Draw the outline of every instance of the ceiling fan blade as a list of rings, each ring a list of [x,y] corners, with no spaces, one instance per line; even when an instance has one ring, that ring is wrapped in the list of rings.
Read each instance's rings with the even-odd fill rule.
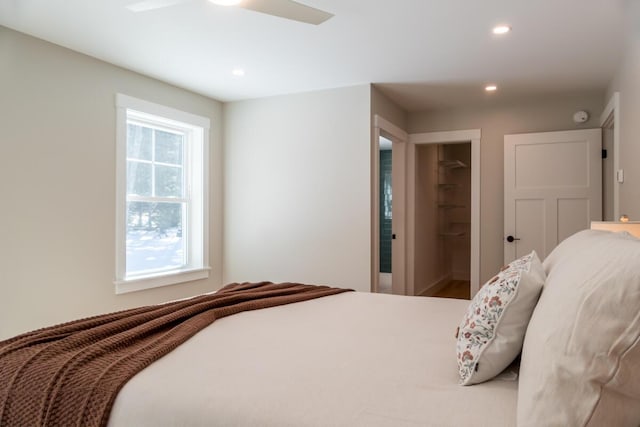
[[[190,0],[144,0],[146,1],[137,2],[126,6],[126,8],[133,12],[142,12],[157,9],[163,8],[188,1]]]
[[[333,14],[302,4],[292,0],[244,0],[237,6],[247,9],[292,20],[298,21],[315,25],[319,25],[334,16]]]

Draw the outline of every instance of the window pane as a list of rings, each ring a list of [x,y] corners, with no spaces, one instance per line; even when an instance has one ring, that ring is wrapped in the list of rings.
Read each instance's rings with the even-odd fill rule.
[[[157,162],[168,163],[178,165],[182,165],[182,159],[183,135],[182,135],[156,130],[156,142],[155,153]]]
[[[157,197],[182,197],[183,193],[182,188],[182,167],[177,167],[156,165],[155,168],[156,176],[155,187]]]
[[[151,175],[152,167],[151,163],[143,163],[135,161],[127,161],[127,195],[151,196],[152,183],[152,179]]]
[[[183,237],[183,214],[185,207],[183,203],[163,203],[127,202],[126,265],[127,274],[175,269],[186,265],[186,241]]]
[[[142,160],[151,160],[152,156],[152,129],[138,125],[128,124],[127,127],[127,157]]]

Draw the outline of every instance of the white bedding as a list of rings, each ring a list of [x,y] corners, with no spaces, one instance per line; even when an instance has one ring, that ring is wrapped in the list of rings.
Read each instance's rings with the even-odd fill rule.
[[[499,380],[468,387],[458,385],[454,333],[469,301],[432,298],[408,297],[350,292],[294,304],[242,313],[218,320],[185,343],[135,376],[119,393],[111,414],[109,426],[431,426],[514,426],[516,418],[517,381]]]

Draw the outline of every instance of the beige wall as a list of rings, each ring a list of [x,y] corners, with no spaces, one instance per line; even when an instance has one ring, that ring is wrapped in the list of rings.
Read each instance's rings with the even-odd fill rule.
[[[189,296],[213,290],[221,285],[221,103],[25,35],[0,26],[0,167],[0,339],[35,328],[80,317]],[[115,95],[119,92],[207,117],[211,119],[211,237],[210,260],[213,270],[208,280],[121,295],[114,294],[115,236]]]
[[[225,281],[292,281],[329,284],[370,291],[370,247],[371,219],[370,170],[371,142],[370,129],[370,86],[364,85],[353,87],[275,97],[225,104],[225,200],[224,261]]]
[[[414,265],[414,294],[419,295],[433,287],[450,275],[447,256],[445,252],[444,241],[439,235],[440,226],[439,221],[438,194],[438,146],[434,144],[416,145],[415,156],[415,221],[414,252],[415,256]]]
[[[3,197],[0,226],[0,338],[45,325],[84,316],[198,294],[218,288],[223,283],[222,246],[222,105],[218,102],[25,35],[0,27],[0,193]],[[604,99],[601,92],[551,97],[517,104],[407,114],[372,86],[361,86],[232,103],[225,106],[225,238],[224,281],[249,280],[300,281],[370,289],[371,253],[371,114],[378,114],[411,133],[432,131],[482,128],[481,276],[486,281],[502,263],[502,147],[504,134],[577,128],[570,119],[574,111],[584,108],[592,113],[592,120],[581,127],[596,127]],[[211,118],[212,123],[211,144],[211,255],[212,275],[209,280],[116,296],[114,290],[115,93],[119,92]],[[623,137],[622,160],[627,179],[622,192],[622,211],[640,217],[639,172],[633,172],[633,159],[640,157],[640,144],[634,144],[640,113],[640,44],[636,35],[609,91],[622,91]]]
[[[371,87],[371,108],[372,116],[379,115],[405,131],[407,122],[407,112],[400,107],[383,94],[383,93],[373,85]]]
[[[603,99],[604,91],[560,96],[547,96],[541,99],[523,100],[516,104],[503,105],[410,113],[407,122],[407,132],[414,133],[482,128],[481,153],[481,223],[480,228],[481,250],[481,280],[485,281],[491,277],[503,263],[503,143],[505,134],[591,128],[599,126],[599,116],[603,108]],[[587,123],[577,126],[572,120],[573,112],[584,109],[591,113],[591,118]]]
[[[629,22],[628,34],[624,57],[619,66],[616,75],[608,89],[607,102],[614,91],[620,91],[620,166],[624,171],[625,182],[620,185],[620,213],[628,215],[631,219],[636,220],[640,219],[640,169],[638,165],[640,158],[640,2],[629,2],[630,10],[628,14]]]

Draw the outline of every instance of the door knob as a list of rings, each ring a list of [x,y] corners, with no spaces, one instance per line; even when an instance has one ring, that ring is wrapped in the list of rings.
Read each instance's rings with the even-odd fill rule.
[[[507,242],[511,243],[515,241],[520,240],[520,238],[515,238],[514,236],[510,235],[506,237]]]

